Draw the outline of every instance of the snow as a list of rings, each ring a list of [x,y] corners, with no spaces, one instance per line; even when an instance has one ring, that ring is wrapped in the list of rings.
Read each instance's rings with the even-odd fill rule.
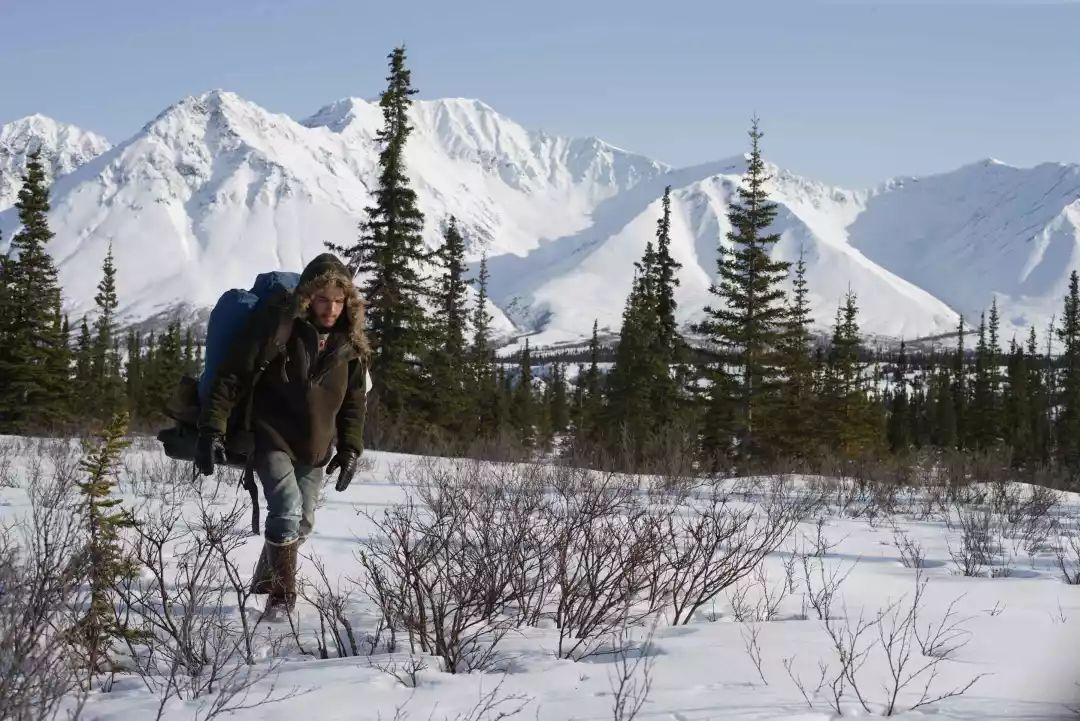
[[[809,563],[849,573],[834,603],[834,624],[854,623],[862,612],[869,616],[914,592],[916,570],[903,566],[895,541],[897,529],[924,546],[927,586],[920,624],[939,619],[952,602],[970,642],[942,667],[932,689],[947,690],[989,673],[965,694],[924,709],[897,713],[898,719],[1052,719],[1065,717],[1064,706],[1080,699],[1075,668],[1080,630],[1080,587],[1063,584],[1052,552],[1044,548],[1027,556],[1018,541],[1005,539],[1013,574],[1003,578],[957,576],[949,552],[958,548],[959,530],[936,517],[920,517],[913,507],[888,519],[842,515],[834,507],[820,525],[829,549]],[[500,694],[524,694],[529,700],[519,717],[558,721],[611,719],[613,658],[601,655],[578,662],[557,659],[553,651],[557,633],[546,623],[507,637],[503,651],[509,673],[438,673],[432,658],[416,689],[407,688],[375,667],[391,660],[384,652],[371,657],[318,660],[290,652],[273,680],[277,691],[298,690],[300,696],[228,716],[239,720],[317,718],[321,721],[391,719],[400,706],[410,719],[452,719],[472,708],[480,696],[502,683]],[[652,645],[652,688],[639,718],[702,721],[708,719],[816,721],[834,718],[824,695],[809,709],[783,668],[790,657],[794,673],[813,686],[819,662],[836,663],[823,626],[798,591],[781,603],[775,619],[753,624],[734,620],[731,594],[722,594],[684,626],[659,625]],[[363,513],[377,513],[416,494],[414,464],[421,458],[368,451],[367,464],[344,494],[325,488],[315,530],[302,552],[322,558],[332,580],[355,578],[360,572],[355,554],[374,529]],[[93,694],[87,717],[108,721],[154,718],[158,703],[136,679],[121,677],[112,692]],[[152,444],[128,453],[122,489],[129,508],[146,502],[147,489],[162,497],[185,498],[187,517],[194,513],[195,497],[181,487],[164,489],[160,475],[137,483],[138,468],[167,468]],[[0,488],[0,524],[25,515],[28,503],[22,485],[34,455],[48,459],[28,442],[5,476],[15,487]],[[795,545],[813,548],[819,527],[809,518],[786,545],[766,559],[767,587],[777,588],[785,577],[784,564]],[[857,677],[873,713],[881,712],[887,671],[884,656],[874,649]],[[372,631],[375,618],[371,604],[356,593],[347,610],[359,635]],[[200,491],[213,508],[232,504],[234,488],[207,480]],[[1063,524],[1075,523],[1080,511],[1080,499],[1068,494],[1051,516]],[[744,636],[758,627],[764,684],[744,647]],[[164,719],[193,719],[196,705],[172,702]],[[242,567],[253,565],[260,548],[259,538],[249,538],[242,550]],[[301,634],[311,634],[318,623],[303,601],[299,608]],[[842,704],[844,715],[867,717],[849,692]],[[828,480],[796,478],[799,487]],[[750,585],[748,599],[753,603],[761,589]],[[1062,525],[1059,532],[1076,533],[1074,526]],[[900,710],[912,701],[901,695]],[[915,661],[924,661],[916,647]]]
[[[81,129],[73,125],[59,122],[38,113],[0,126],[0,210],[11,207],[17,200],[17,196],[28,155],[34,150],[41,149],[47,176],[51,180],[68,173],[108,150],[112,146],[104,137]]]
[[[375,101],[344,97],[298,122],[223,89],[176,102],[116,148],[94,135],[38,116],[0,127],[0,230],[8,240],[17,226],[12,185],[31,140],[40,138],[53,157],[53,250],[71,317],[92,311],[100,265],[110,242],[115,246],[122,319],[139,321],[183,304],[204,309],[229,287],[247,287],[257,272],[277,268],[296,269],[330,243],[351,244],[375,186],[381,109]],[[497,334],[531,334],[538,345],[587,339],[594,321],[616,332],[636,261],[653,235],[664,186],[672,186],[672,252],[683,265],[677,297],[683,327],[699,319],[715,272],[717,245],[726,241],[728,204],[745,168],[745,155],[679,169],[592,138],[564,138],[525,128],[477,99],[450,98],[415,102],[405,162],[426,219],[425,242],[436,246],[444,220],[457,216],[474,273],[482,254],[488,254]],[[850,289],[858,294],[862,329],[867,335],[912,338],[953,330],[961,313],[972,319],[997,297],[1006,330],[1044,324],[1058,311],[1070,272],[1080,266],[1080,165],[1048,163],[1023,170],[989,158],[948,173],[922,178],[896,178],[869,190],[838,189],[770,165],[769,195],[778,203],[776,256],[790,261],[804,253],[815,325],[826,330],[843,295]]]

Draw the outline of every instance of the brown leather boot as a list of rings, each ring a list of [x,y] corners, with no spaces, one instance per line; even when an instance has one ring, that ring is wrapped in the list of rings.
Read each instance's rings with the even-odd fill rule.
[[[263,618],[271,623],[294,610],[296,597],[296,574],[299,543],[295,541],[285,544],[277,544],[266,540],[265,546],[270,573],[269,596]]]
[[[251,583],[251,593],[258,595],[270,593],[272,576],[271,569],[268,559],[268,554],[267,547],[269,542],[264,542],[260,555],[256,565]],[[306,539],[306,536],[301,536],[296,543],[298,547],[303,544]]]
[[[270,592],[271,580],[270,566],[268,560],[267,545],[265,541],[256,565],[251,583],[251,594],[266,594]]]

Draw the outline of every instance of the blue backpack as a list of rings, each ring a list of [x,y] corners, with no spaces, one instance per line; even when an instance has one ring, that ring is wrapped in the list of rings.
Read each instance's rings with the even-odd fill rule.
[[[204,367],[198,383],[198,397],[201,404],[206,402],[216,376],[216,370],[227,354],[233,341],[244,328],[254,310],[267,300],[282,293],[294,291],[299,282],[300,274],[291,272],[273,271],[259,274],[250,290],[232,289],[222,294],[212,310],[208,322],[204,353]]]
[[[167,456],[178,460],[193,461],[198,434],[197,424],[201,407],[209,396],[219,366],[229,352],[234,339],[243,331],[255,310],[265,303],[295,290],[299,282],[299,273],[273,271],[259,274],[250,290],[232,289],[222,294],[212,310],[208,321],[204,357],[204,369],[200,378],[185,376],[181,378],[172,396],[166,403],[165,413],[176,421],[174,427],[161,430],[157,436]],[[260,533],[258,492],[251,463],[253,450],[250,430],[251,388],[246,388],[230,419],[230,431],[226,436],[226,465],[244,468],[240,483],[252,498],[252,534]],[[293,324],[283,322],[275,332],[274,344],[278,349],[283,348]],[[265,367],[265,362],[252,380],[252,387]]]

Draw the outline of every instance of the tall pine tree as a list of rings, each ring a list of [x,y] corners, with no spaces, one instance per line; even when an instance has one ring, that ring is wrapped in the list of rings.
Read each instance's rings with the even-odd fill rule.
[[[811,454],[817,443],[817,397],[815,383],[813,350],[811,346],[811,312],[804,257],[801,253],[794,269],[793,287],[777,360],[782,373],[774,406],[769,415],[771,420],[765,427],[768,437],[767,445],[776,456],[788,458],[805,458]]]
[[[116,284],[116,272],[111,243],[103,262],[102,275],[95,298],[98,314],[94,324],[94,337],[92,347],[92,404],[95,419],[105,421],[120,412],[125,405],[121,361],[115,349],[117,339],[116,314],[118,303]]]
[[[1074,469],[1080,467],[1080,279],[1075,269],[1071,275],[1060,324],[1057,329],[1057,336],[1062,345],[1061,356],[1060,389],[1058,399],[1058,410],[1056,433],[1059,459],[1068,467]]]
[[[432,341],[422,301],[429,293],[421,271],[431,257],[422,240],[423,216],[417,206],[417,198],[406,173],[404,150],[412,129],[408,116],[412,96],[417,92],[411,85],[411,73],[405,66],[406,54],[403,46],[390,52],[388,84],[380,99],[384,125],[375,136],[380,146],[378,183],[374,191],[375,204],[367,208],[359,241],[351,248],[331,247],[345,255],[353,272],[362,276],[361,290],[367,301],[367,333],[373,347],[372,365],[373,395],[386,411],[392,424],[399,426],[418,423],[414,409],[426,407],[429,379],[421,366]]]
[[[709,291],[720,301],[716,307],[706,307],[706,319],[698,326],[720,350],[729,353],[736,372],[728,384],[719,379],[720,368],[714,366],[712,381],[716,388],[712,402],[733,405],[738,455],[745,459],[754,456],[760,414],[775,386],[777,377],[776,354],[783,332],[787,313],[783,283],[789,263],[770,259],[770,250],[779,239],[779,234],[766,232],[776,216],[776,205],[768,200],[765,186],[769,179],[760,151],[760,140],[763,135],[755,118],[750,132],[751,150],[746,175],[738,190],[738,199],[729,204],[728,219],[732,229],[726,236],[732,247],[726,251],[722,246],[718,262],[718,279]]]
[[[7,324],[8,347],[0,358],[0,377],[6,381],[0,392],[0,431],[15,432],[56,428],[68,421],[67,395],[70,388],[69,370],[64,364],[69,355],[63,335],[60,289],[55,264],[45,248],[54,235],[48,225],[49,200],[45,172],[39,149],[31,153],[16,204],[21,228],[11,241],[12,258],[5,262],[7,293],[10,314]]]
[[[430,369],[433,385],[431,397],[431,422],[448,431],[452,436],[460,438],[465,425],[469,402],[467,378],[469,358],[466,353],[466,326],[468,318],[467,296],[469,283],[465,276],[465,246],[455,218],[451,216],[444,230],[444,241],[437,254],[441,274],[437,280],[434,298],[437,313],[435,325],[436,341],[432,347]]]

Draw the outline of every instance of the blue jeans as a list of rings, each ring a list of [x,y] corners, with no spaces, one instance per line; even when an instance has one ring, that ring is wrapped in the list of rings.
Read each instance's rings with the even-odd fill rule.
[[[283,451],[264,451],[256,454],[255,469],[262,485],[267,504],[267,514],[264,535],[268,541],[278,544],[287,544],[310,535],[313,529],[315,508],[323,482],[323,468],[295,463]]]

